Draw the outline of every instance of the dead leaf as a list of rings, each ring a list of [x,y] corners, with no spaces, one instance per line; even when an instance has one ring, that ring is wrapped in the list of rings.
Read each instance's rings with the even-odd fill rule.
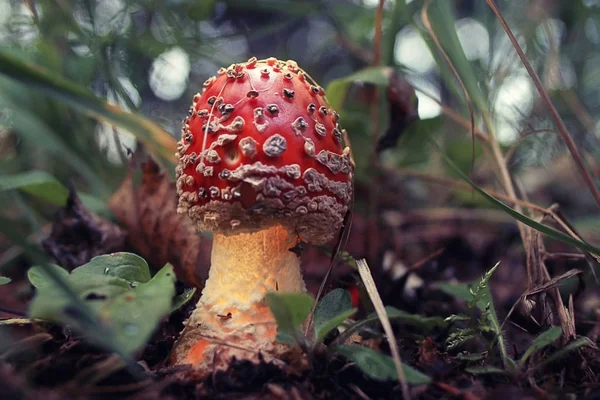
[[[210,260],[211,239],[200,235],[195,226],[187,216],[177,214],[176,209],[177,198],[175,185],[153,160],[148,160],[141,165],[142,171],[141,183],[137,186],[133,183],[134,167],[130,167],[129,174],[109,202],[109,207],[119,222],[128,231],[128,241],[134,250],[154,265],[161,266],[168,262],[173,265],[177,276],[187,285],[201,288],[208,275]]]
[[[415,93],[415,89],[400,75],[393,70],[389,78],[389,83],[387,91],[387,98],[389,105],[389,126],[385,133],[379,139],[377,145],[377,151],[380,152],[386,149],[395,147],[398,140],[402,134],[411,123],[418,119],[418,101]]]
[[[436,348],[436,345],[433,339],[429,337],[425,337],[423,341],[419,342],[418,357],[418,361],[419,365],[431,366],[439,360],[439,355]]]
[[[99,255],[124,250],[126,232],[114,224],[95,215],[84,207],[75,191],[71,188],[66,206],[58,212],[56,219],[52,226],[51,236],[42,241],[42,246],[49,255],[56,260],[58,264],[69,270],[86,263],[92,258]]]

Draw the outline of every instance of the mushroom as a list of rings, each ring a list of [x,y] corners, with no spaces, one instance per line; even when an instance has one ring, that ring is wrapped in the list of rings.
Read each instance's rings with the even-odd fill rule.
[[[323,244],[331,240],[341,228],[352,198],[353,163],[349,147],[343,147],[338,114],[329,108],[323,91],[294,61],[260,60],[253,58],[246,62],[219,69],[219,76],[208,79],[204,84],[203,92],[195,95],[187,117],[183,121],[182,138],[178,145],[177,188],[179,213],[188,215],[201,231],[213,233],[210,273],[195,310],[187,321],[173,352],[173,363],[208,367],[217,358],[224,367],[232,356],[258,361],[257,352],[274,355],[279,345],[275,343],[276,325],[264,298],[269,291],[301,292],[306,290],[295,248],[301,241]]]

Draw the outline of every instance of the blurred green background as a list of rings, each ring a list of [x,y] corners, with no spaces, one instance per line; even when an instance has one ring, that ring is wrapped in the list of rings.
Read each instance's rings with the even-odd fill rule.
[[[498,176],[488,154],[477,141],[473,152],[468,125],[457,124],[451,113],[467,124],[470,118],[464,95],[421,18],[424,0],[386,0],[384,6],[379,60],[373,57],[378,0],[174,0],[170,1],[80,0],[0,0],[0,190],[3,224],[33,240],[66,198],[66,186],[74,185],[90,209],[108,216],[106,201],[124,178],[128,153],[136,149],[136,135],[156,154],[168,154],[151,145],[160,129],[144,128],[142,120],[118,120],[95,96],[126,111],[141,114],[178,139],[181,123],[193,96],[219,67],[253,57],[294,59],[322,85],[340,113],[342,125],[348,130],[357,163],[357,211],[366,212],[370,179],[380,172],[373,169],[373,136],[382,136],[401,111],[389,105],[387,96],[389,71],[394,71],[416,90],[417,106],[410,88],[405,88],[407,111],[415,107],[420,119],[392,125],[391,132],[400,137],[396,146],[381,152],[379,159],[387,166],[434,176],[458,177],[442,160],[445,154],[479,184],[500,189]],[[475,127],[496,138],[507,158],[507,166],[522,194],[543,206],[558,202],[580,229],[597,238],[600,221],[595,203],[573,166],[572,161],[524,67],[491,10],[483,0],[434,1],[429,10],[432,28],[457,68],[474,104]],[[597,184],[600,173],[600,0],[497,0],[502,11],[558,109]],[[397,185],[388,186],[397,202],[384,201],[381,210],[368,215],[375,219],[386,208],[489,207],[488,202],[468,191],[439,195],[439,189],[399,171],[401,193],[393,192]],[[5,241],[0,241],[0,270],[11,265],[20,253]],[[440,154],[428,144],[431,137],[443,148]]]

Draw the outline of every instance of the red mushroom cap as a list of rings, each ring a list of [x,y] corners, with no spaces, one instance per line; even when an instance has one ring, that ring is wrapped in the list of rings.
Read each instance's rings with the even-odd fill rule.
[[[204,84],[203,93],[195,96],[182,130],[182,138],[178,146],[177,187],[179,199],[178,213],[187,213],[197,224],[200,230],[224,234],[253,231],[279,223],[299,235],[302,240],[320,243],[330,240],[341,227],[352,198],[353,165],[349,148],[342,146],[344,133],[339,126],[337,113],[329,108],[323,90],[293,61],[282,62],[273,58],[259,61],[254,58],[247,62],[220,69],[218,77],[211,77]]]

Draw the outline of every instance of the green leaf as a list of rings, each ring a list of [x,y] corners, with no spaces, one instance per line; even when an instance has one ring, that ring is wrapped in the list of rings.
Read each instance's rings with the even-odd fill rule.
[[[68,196],[68,190],[62,184],[49,174],[43,171],[31,171],[12,175],[4,175],[0,176],[0,190],[8,190],[19,189],[27,193],[40,198],[50,203],[57,205],[64,205]]]
[[[387,86],[389,79],[389,68],[385,67],[369,67],[342,78],[330,82],[325,91],[331,107],[335,110],[341,109],[344,98],[351,83],[356,82],[363,82],[381,86]]]
[[[487,354],[485,353],[470,353],[464,352],[456,355],[455,359],[457,360],[464,361],[472,362],[476,361],[480,361],[486,358]]]
[[[27,273],[29,280],[33,286],[39,289],[50,286],[55,285],[54,279],[48,274],[47,270],[40,266],[34,266],[29,269]],[[50,268],[54,270],[57,274],[66,279],[69,275],[68,271],[57,265],[53,264],[48,264],[45,268]]]
[[[302,293],[272,293],[267,294],[265,298],[278,326],[278,332],[295,338],[299,338],[299,329],[311,311],[314,301],[308,294]]]
[[[399,321],[416,327],[421,330],[430,330],[439,327],[441,328],[447,326],[447,324],[442,317],[426,317],[414,314],[407,313],[403,311],[390,306],[386,306],[386,311],[391,322],[392,321]],[[355,332],[371,324],[379,322],[379,319],[375,313],[371,313],[367,318],[356,322],[348,327],[335,341],[335,344],[344,342]]]
[[[79,327],[79,331],[84,333],[98,344],[108,351],[116,353],[122,357],[127,363],[130,369],[133,364],[128,355],[120,345],[112,340],[112,331],[106,326],[99,321],[89,304],[83,301],[69,283],[63,273],[58,271],[56,266],[52,266],[46,262],[45,256],[38,247],[28,242],[24,236],[15,231],[12,221],[0,216],[0,232],[9,240],[22,247],[23,252],[30,261],[34,264],[39,264],[38,268],[43,270],[51,279],[51,285],[56,290],[49,290],[54,294],[61,297],[66,297],[70,316],[75,323],[72,325]]]
[[[338,288],[326,294],[316,307],[314,321],[314,326],[317,342],[321,342],[330,331],[335,328],[345,320],[356,312],[352,307],[352,299],[350,294],[343,289]]]
[[[474,375],[499,374],[504,375],[508,373],[502,369],[496,367],[490,366],[482,366],[480,367],[469,367],[465,368],[465,371]]]
[[[73,306],[73,302],[49,275],[47,270],[37,267],[31,268],[28,272],[29,279],[37,289],[37,293],[30,305],[29,312],[32,317],[70,325],[96,343],[103,343],[109,341],[126,354],[134,352],[146,342],[155,328],[160,318],[171,311],[175,289],[175,277],[172,267],[168,264],[150,279],[147,263],[138,256],[128,253],[116,253],[111,255],[96,257],[86,264],[73,270],[71,274],[56,265],[47,266],[64,279],[75,295],[83,301],[93,317],[99,319],[107,330],[102,334],[83,325],[79,309]]]
[[[356,364],[365,374],[374,379],[379,380],[397,380],[397,375],[393,359],[389,356],[380,353],[366,347],[351,345],[343,345],[336,348],[336,351]],[[408,384],[416,385],[423,385],[431,382],[431,378],[417,370],[403,363],[402,367]]]
[[[388,316],[390,320],[399,321],[404,323],[409,324],[421,329],[432,329],[436,327],[442,327],[447,326],[442,317],[427,317],[415,314],[408,313],[402,310],[397,309],[391,306],[387,306],[386,309]],[[375,317],[376,313],[371,315]]]
[[[278,332],[276,336],[276,340],[281,343],[295,345],[293,344],[298,344],[297,341],[296,337],[292,336],[291,335],[284,332]]]
[[[470,293],[472,297],[468,302],[468,307],[472,308],[476,306],[483,310],[487,308],[493,301],[489,290],[488,283],[495,270],[499,267],[499,261],[495,266],[488,270],[480,280],[477,285],[469,289]]]
[[[600,249],[584,241],[575,239],[564,233],[533,220],[510,207],[494,197],[490,195],[470,180],[467,175],[458,168],[451,159],[447,156],[436,142],[432,141],[433,145],[437,148],[449,166],[466,182],[470,185],[489,202],[498,207],[517,220],[549,236],[554,239],[574,246],[578,248],[595,254],[600,255]]]
[[[443,291],[449,294],[460,298],[466,301],[470,312],[470,319],[480,333],[474,332],[474,328],[464,329],[456,331],[447,338],[448,348],[453,348],[463,344],[467,341],[471,340],[477,336],[481,336],[481,332],[485,332],[490,331],[494,333],[503,359],[504,365],[508,367],[515,367],[515,362],[508,354],[505,341],[500,326],[489,287],[488,283],[493,273],[497,269],[499,262],[493,267],[487,271],[477,284],[473,286],[466,284],[454,284],[450,285],[442,282],[438,282],[438,287]],[[482,317],[478,322],[473,315],[473,309],[476,307],[482,311]]]
[[[68,189],[53,176],[44,171],[35,170],[11,175],[0,175],[0,190],[13,190],[17,189],[55,205],[62,206],[66,205],[67,200],[69,193]],[[103,211],[106,207],[106,203],[95,197],[85,193],[78,193],[81,200],[84,205],[93,211]]]
[[[338,314],[334,316],[330,319],[322,323],[318,330],[315,329],[316,333],[316,337],[317,343],[321,342],[326,336],[329,332],[336,328],[346,320],[356,313],[357,309],[353,308],[354,309],[347,310]]]
[[[70,274],[76,278],[79,274],[88,275],[101,275],[120,278],[131,282],[142,283],[148,282],[151,278],[150,271],[147,262],[141,257],[135,254],[126,252],[119,252],[110,254],[102,255],[92,258],[89,263],[74,269]]]
[[[440,290],[449,295],[460,299],[465,301],[469,301],[472,297],[470,291],[470,284],[466,283],[457,283],[439,282],[434,283]]]
[[[107,324],[114,329],[117,341],[121,343],[128,352],[134,352],[144,345],[156,327],[160,319],[171,311],[173,297],[175,293],[175,275],[171,265],[167,263],[149,282],[141,284],[136,288],[125,292],[118,296],[100,312],[100,317],[104,319],[108,317]]]
[[[562,333],[562,329],[559,327],[553,327],[539,335],[534,341],[528,348],[520,360],[519,363],[521,366],[525,364],[528,359],[535,353],[544,347],[551,344],[555,341],[560,337]]]
[[[540,368],[553,362],[561,359],[567,356],[571,352],[577,350],[582,347],[588,346],[591,347],[595,347],[595,345],[588,337],[582,337],[571,342],[562,348],[545,358],[539,363],[534,366],[534,370]]]
[[[469,62],[460,43],[455,27],[456,20],[454,10],[451,2],[441,1],[436,1],[431,3],[428,14],[431,22],[432,28],[459,75],[475,107],[479,109],[484,115],[489,115],[488,104],[477,79],[477,75],[474,71],[471,62]],[[451,88],[455,88],[456,94],[461,100],[464,99],[464,94],[456,85],[456,80],[446,61],[441,56],[439,50],[432,40],[426,37],[426,41],[436,59],[438,65],[446,82]]]
[[[62,140],[58,134],[43,121],[39,115],[24,107],[17,105],[10,101],[9,96],[4,94],[0,86],[0,108],[6,108],[14,111],[11,115],[12,130],[18,133],[21,138],[32,146],[42,148],[56,156],[59,156],[89,182],[94,184],[103,190],[106,189],[104,185],[83,159],[77,154]]]
[[[0,285],[4,285],[10,283],[11,281],[11,279],[7,277],[1,276],[0,277]]]
[[[173,304],[171,310],[172,312],[177,310],[187,303],[187,302],[191,300],[196,292],[196,288],[186,288],[183,293],[180,294],[176,296],[173,300]]]
[[[21,83],[39,90],[55,99],[59,100],[93,118],[119,126],[127,130],[136,136],[147,147],[149,151],[163,161],[173,162],[176,143],[174,137],[149,120],[136,114],[126,112],[116,106],[112,105],[97,97],[88,89],[71,82],[52,72],[32,63],[20,60],[0,51],[0,72]]]

